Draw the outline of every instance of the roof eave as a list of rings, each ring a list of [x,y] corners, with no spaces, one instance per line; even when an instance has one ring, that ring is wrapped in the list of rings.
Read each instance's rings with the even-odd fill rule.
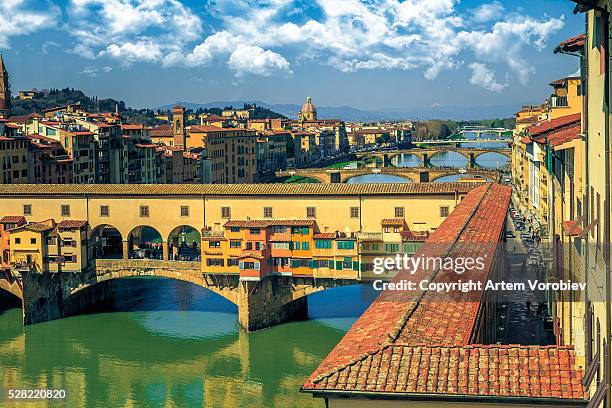
[[[313,397],[324,398],[368,399],[393,400],[406,400],[428,402],[434,403],[443,401],[452,402],[498,403],[506,405],[532,406],[535,405],[558,405],[565,406],[586,407],[589,401],[585,399],[568,399],[558,398],[536,397],[493,396],[487,395],[469,395],[459,394],[455,395],[447,394],[421,393],[409,393],[387,392],[342,390],[324,390],[312,389],[301,387],[299,392],[312,393]]]

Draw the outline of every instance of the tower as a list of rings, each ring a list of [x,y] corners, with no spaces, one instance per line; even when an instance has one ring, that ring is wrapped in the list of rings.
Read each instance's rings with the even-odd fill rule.
[[[306,102],[298,113],[298,121],[317,121],[317,112],[315,107],[311,100],[309,95]]]
[[[11,96],[10,89],[8,72],[6,70],[2,55],[0,52],[0,117],[5,116],[9,116],[11,111]]]
[[[174,138],[174,146],[179,146],[183,148],[183,150],[187,150],[186,141],[186,135],[185,124],[186,120],[185,113],[185,108],[182,106],[175,106],[172,111],[172,126]]]

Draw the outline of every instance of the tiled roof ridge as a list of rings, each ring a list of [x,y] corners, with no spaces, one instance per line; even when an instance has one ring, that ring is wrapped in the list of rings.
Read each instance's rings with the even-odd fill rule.
[[[278,183],[262,184],[174,184],[165,185],[145,184],[134,185],[106,184],[44,184],[10,184],[0,185],[0,196],[19,195],[85,195],[89,194],[93,195],[102,194],[131,196],[136,195],[162,196],[173,195],[214,195],[218,196],[233,195],[251,196],[288,194],[297,195],[371,195],[422,194],[460,193],[464,194],[484,184],[459,182],[441,183],[432,182],[428,183],[350,184],[324,184],[320,183],[295,185]]]
[[[381,347],[386,347],[393,344],[416,309],[420,301],[427,292],[422,290],[420,293],[405,312],[401,319],[398,320],[394,326],[393,331],[385,336],[384,342],[378,345],[378,347],[371,349],[354,358],[353,361],[345,365],[328,370],[321,373],[312,379],[307,381],[317,382],[324,378],[328,377],[340,371],[346,367],[353,365],[371,355],[377,354],[381,349]],[[460,231],[463,231],[476,211],[486,194],[493,185],[489,183],[481,187],[482,192],[475,206],[469,212],[469,216],[462,226]],[[460,235],[459,231],[454,242],[450,246],[448,253]],[[438,273],[438,269],[429,274],[431,278]],[[444,221],[437,230],[442,231]],[[449,216],[445,221],[450,220]],[[462,203],[466,203],[465,199]]]
[[[480,207],[481,204],[484,200],[492,185],[490,183],[483,192],[474,208],[470,211],[470,215],[466,219],[461,226],[454,241],[445,252],[444,257],[448,256],[459,241],[462,234],[465,230]],[[388,334],[391,341],[395,342],[408,321],[413,314],[422,298],[428,293],[426,290],[422,290],[417,298],[419,300],[414,302],[408,311],[406,312],[401,320],[397,322],[394,332]],[[440,271],[440,269],[436,269],[431,272],[427,279],[431,282],[437,275]]]

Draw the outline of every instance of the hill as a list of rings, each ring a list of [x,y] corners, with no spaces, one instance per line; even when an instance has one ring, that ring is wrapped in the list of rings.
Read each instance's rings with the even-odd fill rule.
[[[135,123],[142,123],[148,126],[153,126],[166,123],[155,118],[157,111],[170,111],[174,105],[169,105],[155,110],[149,109],[134,109],[126,106],[125,101],[118,101],[112,98],[102,99],[88,96],[82,91],[71,88],[65,88],[63,89],[53,89],[46,91],[42,97],[29,100],[23,100],[16,98],[12,98],[13,115],[24,115],[35,112],[40,113],[44,110],[50,108],[63,105],[80,103],[87,111],[94,113],[99,112],[113,112],[116,110],[122,114],[123,118],[127,121]],[[226,108],[232,106],[227,104],[222,104],[217,107],[210,107],[210,108],[186,106],[187,113],[211,113],[220,115],[222,110],[221,106]],[[255,106],[254,118],[284,118],[285,116],[262,106]],[[191,124],[198,123],[195,119]],[[236,106],[247,106],[237,104]]]

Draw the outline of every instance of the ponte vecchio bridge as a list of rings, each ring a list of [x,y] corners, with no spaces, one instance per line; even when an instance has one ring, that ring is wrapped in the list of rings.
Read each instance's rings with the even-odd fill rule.
[[[25,325],[69,316],[109,298],[114,279],[138,276],[155,276],[185,281],[202,286],[238,305],[238,321],[248,330],[255,330],[277,324],[293,317],[307,315],[307,295],[330,288],[359,283],[375,277],[357,268],[337,268],[315,273],[270,273],[255,279],[201,262],[206,252],[217,248],[200,249],[194,258],[182,259],[171,255],[180,231],[191,230],[202,244],[207,236],[213,236],[229,221],[252,221],[263,225],[270,220],[282,220],[279,225],[293,225],[302,220],[312,220],[326,237],[341,235],[355,241],[360,234],[380,234],[382,220],[402,218],[411,231],[427,231],[437,228],[460,201],[481,183],[409,183],[403,184],[353,185],[308,184],[296,185],[274,184],[232,185],[0,185],[0,218],[12,220],[22,219],[35,233],[44,220],[54,219],[59,225],[80,226],[85,235],[72,241],[63,251],[82,246],[79,269],[62,257],[51,259],[45,248],[52,242],[28,238],[24,248],[42,262],[55,262],[62,267],[52,270],[14,264],[0,274],[0,288],[22,299]],[[133,244],[143,240],[144,228],[159,236],[159,255],[153,258],[141,259]],[[8,251],[12,260],[18,255],[14,248],[2,247],[3,261]],[[254,248],[250,256],[257,258],[262,251]],[[105,251],[112,246],[117,252]],[[15,235],[16,228],[7,232]],[[9,246],[17,245],[14,239]]]

